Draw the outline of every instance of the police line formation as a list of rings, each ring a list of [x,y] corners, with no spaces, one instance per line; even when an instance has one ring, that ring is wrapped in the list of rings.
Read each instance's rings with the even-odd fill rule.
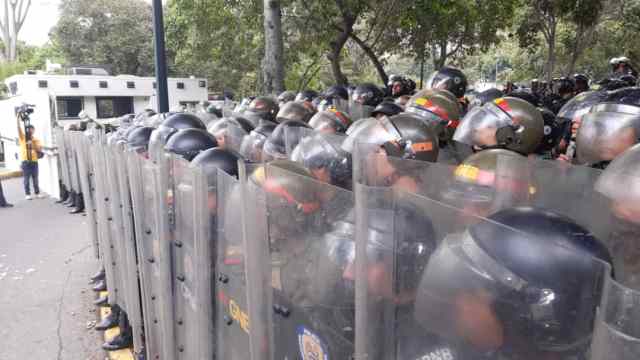
[[[639,359],[640,347],[640,144],[640,89],[629,82],[631,66],[624,65],[596,90],[577,90],[572,79],[557,79],[550,88],[533,81],[533,88],[483,91],[466,101],[466,78],[460,70],[447,67],[432,74],[425,90],[415,92],[415,84],[396,75],[385,90],[368,83],[351,89],[335,85],[323,92],[284,93],[277,99],[258,97],[232,108],[207,107],[195,112],[156,114],[150,111],[121,118],[118,128],[88,120],[56,131],[63,187],[71,204],[86,209],[94,247],[103,267],[93,278],[97,290],[108,289],[108,297],[96,300],[97,306],[111,306],[111,315],[96,327],[102,330],[119,324],[122,334],[102,346],[110,351],[132,345],[139,358],[156,359],[552,359]]]

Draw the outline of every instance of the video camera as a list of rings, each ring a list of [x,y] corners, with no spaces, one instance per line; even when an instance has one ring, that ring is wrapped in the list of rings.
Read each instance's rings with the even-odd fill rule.
[[[16,113],[20,116],[23,121],[27,121],[26,120],[30,114],[34,113],[35,109],[35,105],[29,104],[22,104],[21,106],[17,107],[16,108]]]

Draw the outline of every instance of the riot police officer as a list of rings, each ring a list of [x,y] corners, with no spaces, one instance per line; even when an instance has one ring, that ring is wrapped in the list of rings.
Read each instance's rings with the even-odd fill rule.
[[[351,164],[351,157],[340,146],[345,137],[326,134],[313,134],[300,140],[290,156],[291,160],[303,164],[311,173],[318,180],[329,183],[336,186],[351,190],[352,171]]]
[[[248,107],[243,113],[246,118],[251,121],[254,127],[255,127],[266,121],[272,122],[276,122],[276,116],[279,110],[279,106],[275,100],[269,97],[262,96],[256,98],[252,100]]]
[[[278,103],[279,107],[283,106],[287,103],[295,100],[296,96],[295,92],[291,91],[283,91],[278,97]]]
[[[638,142],[640,131],[640,88],[626,88],[609,93],[605,99],[598,105],[592,107],[590,111],[582,119],[576,137],[576,148],[579,162],[598,168],[605,168],[613,159]]]
[[[218,121],[211,123],[208,127],[208,132],[214,135],[220,147],[233,149],[237,151],[240,149],[241,143],[244,137],[251,132],[254,128],[253,124],[245,118],[238,116],[224,117]]]
[[[376,106],[384,99],[384,92],[378,87],[371,83],[364,83],[356,86],[351,95],[349,107],[350,117],[355,121],[368,117]]]
[[[427,89],[419,92],[410,99],[406,106],[406,111],[420,119],[433,128],[438,133],[440,150],[442,150],[439,161],[448,163],[455,162],[455,151],[450,142],[454,132],[458,126],[460,119],[461,109],[459,103],[450,92],[443,90],[431,90]]]
[[[265,160],[280,159],[287,159],[287,147],[292,150],[296,146],[300,139],[300,137],[291,136],[287,133],[287,129],[296,128],[310,128],[309,125],[301,121],[293,120],[286,120],[275,127],[273,131],[266,140],[263,147],[263,155]],[[289,133],[293,135],[293,132]]]
[[[506,97],[487,103],[480,108],[476,107],[465,116],[453,135],[453,140],[471,147],[475,150],[491,148],[503,148],[521,153],[525,155],[532,153],[539,146],[544,134],[544,122],[539,110],[524,100]]]
[[[263,153],[263,148],[266,141],[272,134],[276,127],[275,123],[264,123],[258,126],[243,138],[239,151],[242,156],[249,161],[254,162],[261,162],[265,160]]]
[[[342,112],[336,109],[330,108],[329,110],[321,111],[315,114],[309,121],[309,126],[318,132],[327,133],[345,133],[351,124],[352,123],[347,113]]]
[[[404,348],[414,358],[430,358],[445,353],[451,359],[481,358],[534,359],[584,358],[588,350],[596,309],[599,303],[602,284],[600,278],[611,275],[611,257],[605,245],[571,219],[544,209],[516,207],[502,210],[462,232],[450,234],[442,241],[431,257],[421,280],[415,304],[415,318],[430,334],[422,337],[410,335]]]
[[[318,111],[323,111],[328,110],[332,108],[343,113],[347,113],[349,106],[349,93],[346,87],[339,85],[333,85],[324,91],[321,96],[322,99],[318,107]]]
[[[303,122],[308,123],[312,116],[314,115],[315,111],[311,110],[309,107],[305,106],[303,102],[293,101],[289,102],[282,106],[276,116],[276,121],[279,123],[289,120],[294,120]]]

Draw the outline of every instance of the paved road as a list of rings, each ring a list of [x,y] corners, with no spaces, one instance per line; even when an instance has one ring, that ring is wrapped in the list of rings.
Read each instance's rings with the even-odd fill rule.
[[[93,330],[86,330],[87,323],[97,319],[96,309],[91,303],[95,296],[88,283],[88,277],[97,270],[98,262],[94,257],[89,239],[86,218],[79,215],[70,215],[67,208],[56,204],[50,199],[26,201],[21,190],[21,179],[3,180],[4,192],[10,202],[17,206],[11,209],[0,209],[0,325],[0,360],[103,360],[106,354],[100,350],[100,334]]]

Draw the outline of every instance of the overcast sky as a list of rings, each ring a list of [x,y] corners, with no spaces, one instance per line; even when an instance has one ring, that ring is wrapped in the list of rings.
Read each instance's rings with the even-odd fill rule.
[[[56,23],[59,15],[58,12],[58,6],[61,0],[32,0],[31,8],[24,25],[19,35],[19,39],[31,45],[44,45],[48,40],[48,34],[51,29]],[[152,0],[144,0],[150,3]],[[123,1],[130,1],[128,0],[120,0]]]

